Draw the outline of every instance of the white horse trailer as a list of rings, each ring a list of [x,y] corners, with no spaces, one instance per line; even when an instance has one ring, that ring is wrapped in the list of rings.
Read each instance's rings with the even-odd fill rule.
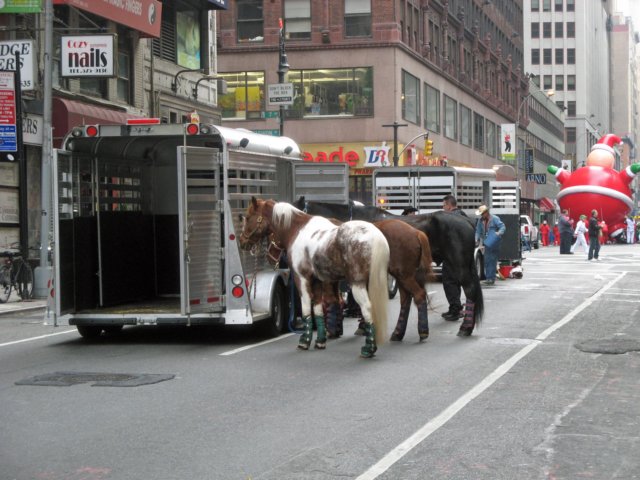
[[[299,146],[289,138],[260,135],[247,131],[202,124],[138,124],[77,127],[65,138],[63,149],[56,151],[53,160],[53,256],[54,288],[52,316],[45,322],[57,325],[75,325],[82,336],[91,337],[120,330],[124,325],[170,325],[253,324],[259,321],[273,336],[285,330],[287,323],[289,271],[269,266],[265,254],[254,256],[240,250],[236,237],[241,231],[240,214],[244,213],[252,196],[293,202],[295,195],[313,194],[327,180],[326,192],[333,198],[348,197],[348,173],[346,164],[319,165],[302,162]],[[306,189],[298,181],[299,176],[311,185]]]

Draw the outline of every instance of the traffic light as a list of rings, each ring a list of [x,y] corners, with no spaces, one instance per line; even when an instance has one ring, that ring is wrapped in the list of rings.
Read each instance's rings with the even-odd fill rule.
[[[426,140],[424,148],[424,155],[427,156],[431,156],[433,151],[433,143],[435,143],[431,140]]]

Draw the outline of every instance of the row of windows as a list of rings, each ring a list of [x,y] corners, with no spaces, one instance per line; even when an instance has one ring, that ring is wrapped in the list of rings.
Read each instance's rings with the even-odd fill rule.
[[[553,0],[554,11],[558,12],[562,12],[564,6],[564,11],[571,12],[575,11],[575,0]],[[542,5],[542,11],[546,12],[550,12],[552,8],[552,0],[531,0],[531,12],[539,12],[541,3]]]
[[[373,69],[369,67],[324,69],[312,70],[290,70],[288,74],[288,82],[294,85],[294,103],[285,110],[286,118],[310,118],[328,116],[372,116],[374,111],[373,86]],[[222,111],[222,117],[226,120],[234,119],[239,120],[265,118],[265,73],[260,71],[252,72],[220,73],[220,77],[227,81],[227,93],[218,97],[218,105]]]
[[[237,0],[237,24],[236,29],[238,42],[264,42],[264,23],[263,0]],[[311,0],[283,0],[284,32],[286,38],[293,40],[311,40]],[[371,36],[371,0],[344,0],[344,31],[346,37],[366,37]]]
[[[544,48],[542,51],[542,63],[545,65],[553,65],[551,64],[561,65],[565,64],[565,49],[561,48],[551,49],[553,48]],[[575,65],[576,61],[576,48],[566,48],[566,65]],[[531,61],[532,65],[540,65],[540,57],[541,49],[536,48],[531,50]]]
[[[469,108],[458,102],[427,83],[422,83],[419,79],[408,72],[402,71],[402,116],[404,120],[418,125],[422,125],[429,131],[440,134],[442,129],[442,135],[454,141],[458,141],[463,145],[471,147],[492,157],[497,158],[499,137],[499,129],[497,125]],[[421,100],[421,92],[424,92],[424,104]],[[421,108],[424,108],[424,119],[421,114]]]
[[[566,38],[575,38],[575,22],[555,22],[553,25],[555,26],[554,31],[555,38],[565,38],[565,24],[566,26]],[[542,34],[543,38],[552,38],[552,22],[542,22]],[[531,38],[540,38],[540,23],[534,21],[531,25]]]
[[[545,90],[553,89],[557,91],[564,91],[566,86],[567,91],[576,91],[576,75],[543,75],[543,82],[542,89]],[[554,82],[554,76],[555,78],[555,85]]]

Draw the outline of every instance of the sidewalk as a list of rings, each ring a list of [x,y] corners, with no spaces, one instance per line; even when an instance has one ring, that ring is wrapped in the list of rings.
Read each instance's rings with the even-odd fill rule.
[[[33,299],[22,301],[16,293],[12,291],[10,298],[7,303],[0,303],[0,316],[5,314],[21,312],[44,308],[47,306],[47,299]]]

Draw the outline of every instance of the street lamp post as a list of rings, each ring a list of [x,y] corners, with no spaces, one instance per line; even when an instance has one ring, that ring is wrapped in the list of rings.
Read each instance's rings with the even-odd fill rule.
[[[396,121],[394,121],[393,124],[386,124],[381,126],[386,127],[391,127],[394,129],[393,138],[394,145],[393,166],[397,167],[399,162],[398,143],[398,127],[407,127],[409,124],[400,124]]]
[[[290,65],[289,67],[285,46],[285,41],[283,23],[282,17],[279,20],[280,35],[279,42],[279,63],[277,72],[278,74],[278,82],[282,85],[285,81],[285,74],[289,71]],[[284,105],[280,105],[279,110],[279,135],[284,136],[284,114],[285,112]]]

